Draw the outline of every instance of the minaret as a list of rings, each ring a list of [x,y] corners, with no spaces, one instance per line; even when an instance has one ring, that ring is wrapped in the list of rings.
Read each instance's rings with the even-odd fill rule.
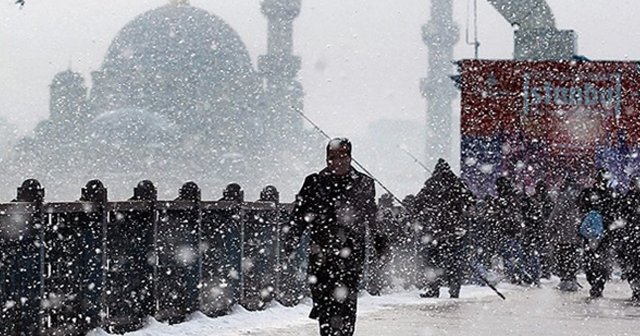
[[[453,47],[457,43],[459,36],[458,28],[453,21],[453,7],[452,0],[431,0],[431,19],[422,29],[423,41],[427,45],[429,53],[429,67],[427,77],[421,80],[421,91],[427,102],[426,118],[427,122],[426,127],[427,131],[426,160],[428,164],[434,163],[439,157],[449,158],[451,148],[452,122],[452,103],[458,94],[450,77],[454,73],[453,62]]]
[[[267,54],[259,57],[258,68],[265,81],[265,94],[267,98],[268,118],[267,126],[269,130],[280,137],[289,135],[294,136],[302,131],[303,121],[296,111],[303,111],[303,91],[302,86],[296,78],[301,65],[300,58],[293,55],[293,20],[300,14],[301,0],[263,0],[261,4],[262,12],[268,19],[268,35]]]
[[[70,69],[56,74],[50,85],[50,105],[49,109],[50,115],[50,121],[58,124],[66,128],[65,133],[79,127],[87,120],[87,89],[84,83],[84,79],[81,74],[74,72]]]

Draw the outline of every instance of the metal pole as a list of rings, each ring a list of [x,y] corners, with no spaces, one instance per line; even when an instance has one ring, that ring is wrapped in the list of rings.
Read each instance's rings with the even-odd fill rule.
[[[355,165],[363,171],[376,182],[389,194],[402,206],[405,207],[402,201],[394,194],[379,180],[372,174],[361,164],[356,159],[352,157],[352,160]],[[299,109],[292,106],[292,109],[296,111],[299,114],[327,139],[330,140],[333,139],[316,124],[301,111]]]

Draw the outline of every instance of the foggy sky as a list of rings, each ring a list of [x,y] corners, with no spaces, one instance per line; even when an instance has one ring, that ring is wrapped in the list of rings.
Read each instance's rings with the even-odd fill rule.
[[[428,51],[421,38],[421,26],[429,21],[429,0],[302,0],[301,16],[294,21],[294,53],[302,58],[302,69],[299,76],[305,90],[305,112],[330,134],[354,137],[363,137],[370,122],[385,118],[409,119],[424,124],[426,104],[419,91],[419,80],[427,74]],[[111,41],[125,24],[144,12],[167,4],[169,0],[111,0],[107,1],[67,0],[29,0],[22,10],[11,0],[0,0],[0,115],[7,118],[24,132],[33,128],[37,122],[47,117],[49,96],[48,86],[56,73],[70,68],[83,74],[86,86],[90,85],[90,72],[99,69]],[[578,35],[578,53],[591,59],[640,60],[640,46],[635,42],[640,35],[640,23],[636,16],[640,9],[640,2],[628,0],[548,0],[560,29],[574,29]],[[266,18],[260,13],[260,0],[191,0],[190,3],[222,18],[240,35],[248,49],[255,67],[257,57],[266,52]],[[513,41],[512,28],[485,0],[478,0],[480,59],[507,59],[512,57]],[[455,59],[473,58],[473,47],[464,43],[468,8],[472,0],[454,0],[454,15],[461,34],[455,53]]]
[[[305,111],[331,132],[349,135],[360,133],[368,122],[382,118],[400,118],[422,120],[426,105],[418,90],[419,79],[427,73],[427,50],[421,39],[420,27],[428,21],[430,2],[425,0],[348,0],[304,0],[301,15],[295,22],[295,54],[302,57],[303,65],[300,77],[305,89]],[[2,74],[0,85],[0,113],[23,130],[29,129],[48,114],[48,86],[54,74],[69,67],[84,74],[89,86],[89,72],[98,69],[112,39],[125,24],[141,13],[166,4],[168,0],[114,0],[106,1],[62,0],[52,1],[32,0],[21,10],[10,0],[4,0],[0,7],[0,67]],[[579,52],[592,59],[640,59],[640,47],[635,41],[640,34],[635,28],[640,26],[635,14],[640,8],[640,2],[615,0],[549,0],[559,28],[577,30]],[[254,60],[266,51],[266,19],[260,12],[259,0],[192,0],[191,4],[223,18],[240,34]],[[480,58],[510,58],[512,50],[512,29],[484,0],[478,0],[480,49]],[[461,29],[461,38],[454,56],[459,59],[473,57],[473,48],[464,44],[467,9],[467,0],[456,0],[455,5],[455,18]],[[327,116],[342,116],[338,122]]]

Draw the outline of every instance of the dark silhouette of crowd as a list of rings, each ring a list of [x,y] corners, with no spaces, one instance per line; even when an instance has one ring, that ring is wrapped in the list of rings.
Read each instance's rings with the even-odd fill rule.
[[[633,293],[632,300],[640,301],[640,178],[634,178],[626,194],[611,188],[611,174],[602,168],[594,174],[591,185],[582,186],[569,174],[557,185],[548,185],[546,180],[539,180],[528,193],[521,181],[513,181],[506,175],[496,178],[494,190],[481,199],[475,196],[444,159],[439,159],[431,175],[416,195],[407,195],[401,203],[393,194],[383,194],[375,204],[374,178],[352,168],[351,143],[346,138],[335,138],[326,147],[326,167],[317,173],[307,176],[297,197],[288,225],[284,227],[283,250],[289,261],[298,257],[304,238],[309,241],[304,253],[308,255],[308,276],[313,306],[309,317],[318,320],[321,336],[353,336],[356,319],[358,291],[365,289],[372,295],[378,295],[388,287],[399,286],[406,288],[417,286],[422,290],[421,297],[435,298],[440,296],[441,287],[447,286],[450,298],[459,298],[463,283],[473,283],[489,286],[496,291],[495,283],[502,281],[538,288],[542,278],[559,277],[558,290],[577,291],[581,286],[577,280],[582,268],[589,286],[590,299],[601,297],[615,262],[622,271],[622,277],[628,280]],[[242,201],[242,193],[237,185],[228,186],[221,201]],[[272,191],[265,189],[261,198],[278,198]]]
[[[574,176],[568,175],[552,186],[543,180],[536,182],[528,193],[508,176],[499,176],[495,183],[495,190],[483,198],[477,198],[451,169],[445,160],[439,159],[431,175],[416,195],[408,195],[400,205],[394,205],[391,196],[381,197],[378,219],[387,230],[391,248],[391,256],[387,258],[388,265],[384,266],[387,277],[399,278],[404,288],[413,283],[423,290],[422,297],[439,297],[441,287],[448,287],[450,298],[459,298],[461,285],[467,283],[486,285],[503,281],[519,285],[539,287],[541,279],[559,278],[557,288],[562,291],[577,291],[582,287],[578,281],[578,275],[582,270],[587,278],[590,299],[600,297],[616,266],[620,269],[622,278],[628,281],[633,292],[631,300],[640,302],[640,177],[634,177],[625,192],[612,188],[612,175],[604,169],[597,170],[586,185],[579,184]],[[412,252],[416,257],[414,263],[415,274],[409,274],[407,263]],[[385,284],[391,284],[395,281],[387,279]]]

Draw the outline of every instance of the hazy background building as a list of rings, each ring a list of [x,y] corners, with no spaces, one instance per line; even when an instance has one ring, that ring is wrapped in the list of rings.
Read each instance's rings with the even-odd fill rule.
[[[92,71],[89,89],[83,75],[68,69],[55,75],[50,86],[49,118],[38,123],[34,133],[20,140],[10,160],[5,163],[17,178],[28,174],[37,178],[48,188],[48,199],[77,198],[79,187],[90,179],[99,178],[115,192],[115,197],[125,197],[138,180],[149,179],[157,183],[162,196],[169,197],[187,180],[195,180],[205,190],[218,189],[232,181],[246,186],[285,185],[283,178],[301,179],[309,168],[289,164],[290,160],[303,163],[311,143],[322,143],[313,132],[302,129],[303,88],[296,80],[301,60],[293,55],[292,28],[300,6],[300,0],[273,0],[262,2],[263,13],[269,18],[269,48],[255,69],[244,43],[234,30],[220,18],[184,1],[178,1],[143,13],[124,26],[113,40],[99,70]],[[8,178],[9,185],[18,185],[20,180]]]

